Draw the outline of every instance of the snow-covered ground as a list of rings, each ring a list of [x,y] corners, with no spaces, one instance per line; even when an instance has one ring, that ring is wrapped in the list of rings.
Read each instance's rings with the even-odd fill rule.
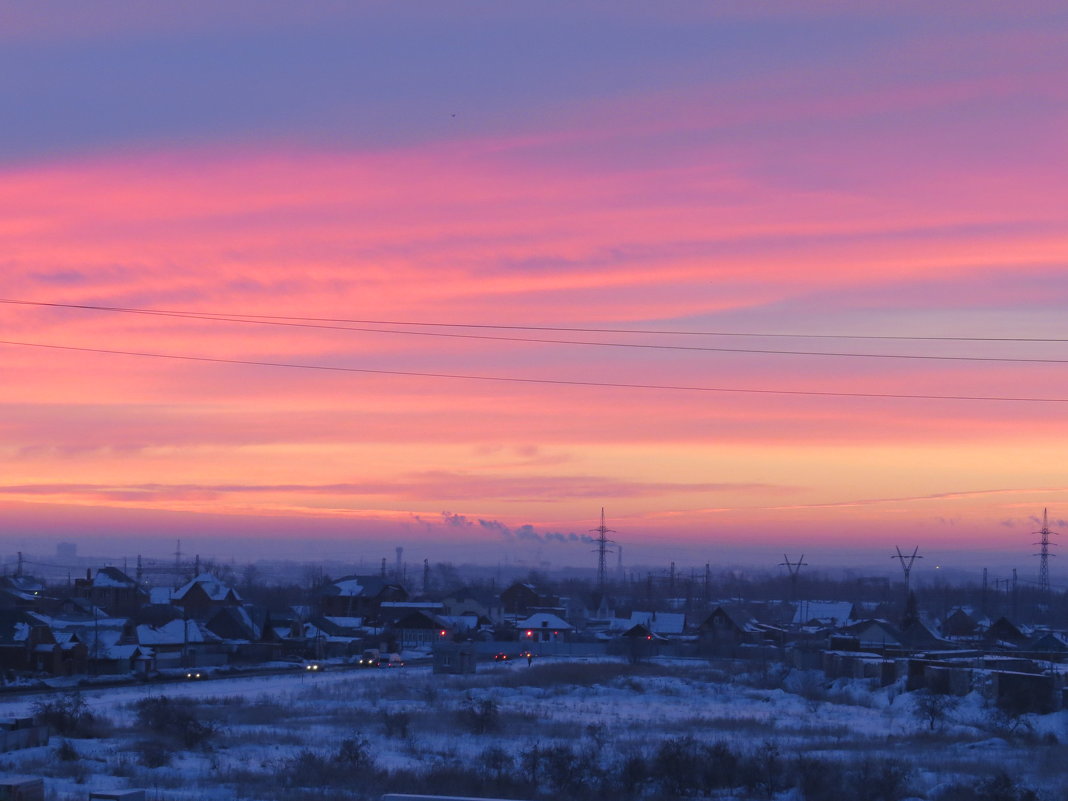
[[[111,733],[98,738],[54,737],[50,746],[0,754],[0,765],[9,772],[45,776],[52,799],[87,798],[90,789],[147,788],[151,799],[298,798],[324,786],[333,797],[376,797],[383,789],[426,792],[418,777],[478,772],[516,796],[525,785],[528,797],[569,797],[567,767],[559,764],[562,745],[608,772],[618,771],[635,755],[662,769],[664,742],[724,743],[734,754],[770,753],[772,767],[810,759],[851,764],[890,760],[905,766],[910,796],[937,799],[940,786],[989,776],[1000,770],[1060,801],[1064,763],[1068,765],[1068,712],[1019,720],[998,718],[976,693],[955,702],[953,708],[925,718],[917,708],[919,696],[861,682],[825,682],[818,673],[752,674],[750,665],[667,660],[636,666],[610,660],[542,661],[529,668],[525,663],[485,666],[473,677],[433,676],[427,668],[327,671],[322,674],[245,677],[159,686],[135,686],[83,692],[87,707]],[[135,704],[160,697],[216,731],[191,746],[177,728],[153,730],[138,719]],[[806,798],[788,777],[757,787],[741,771],[737,787],[709,790],[709,798]],[[27,716],[46,696],[0,699],[0,717]],[[634,781],[632,797],[669,798],[656,775],[644,772]]]

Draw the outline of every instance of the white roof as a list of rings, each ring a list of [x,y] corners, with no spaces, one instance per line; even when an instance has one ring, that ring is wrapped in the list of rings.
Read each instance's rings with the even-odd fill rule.
[[[361,628],[363,623],[363,618],[359,617],[331,616],[324,616],[324,619],[337,626],[348,628]]]
[[[167,587],[153,587],[149,589],[150,599],[150,603],[156,605],[169,605],[172,599],[172,590]]]
[[[182,599],[194,586],[199,585],[212,601],[224,601],[228,594],[232,593],[234,598],[240,601],[240,597],[234,589],[224,584],[210,573],[202,573],[172,593],[172,599]]]
[[[201,643],[206,641],[205,636],[195,621],[184,621],[180,619],[175,619],[161,626],[137,625],[137,638],[139,644],[152,646],[165,645],[179,645],[185,643]],[[186,627],[186,631],[183,635],[183,622]]]
[[[478,616],[474,615],[436,615],[435,617],[443,622],[450,627],[461,630],[470,630],[478,627]]]
[[[128,588],[136,583],[132,579],[126,581],[118,580],[111,576],[108,572],[102,571],[98,571],[93,577],[92,586],[100,588],[105,587]]]
[[[843,623],[850,619],[853,612],[854,605],[850,602],[828,601],[810,601],[798,603],[794,613],[793,624],[804,624],[814,620],[827,620],[837,624]]]
[[[649,612],[634,611],[631,615],[626,628],[631,628],[636,625],[643,625],[652,632],[659,634],[683,634],[685,627],[685,614],[681,613]]]
[[[571,630],[574,627],[562,618],[550,613],[540,612],[532,615],[525,620],[521,621],[517,621],[517,628],[533,629]]]
[[[345,597],[354,597],[363,593],[364,587],[355,579],[345,579],[334,582],[333,586],[338,588],[338,595]]]

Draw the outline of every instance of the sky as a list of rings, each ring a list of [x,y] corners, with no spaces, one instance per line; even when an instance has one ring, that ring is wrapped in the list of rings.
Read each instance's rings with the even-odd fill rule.
[[[377,560],[404,546],[406,559],[593,566],[589,535],[604,507],[624,562],[777,564],[784,553],[820,565],[872,562],[890,570],[896,545],[954,565],[1038,573],[1033,534],[1047,506],[1052,526],[1068,526],[1068,483],[1063,454],[1068,425],[1068,158],[1068,11],[1061,2],[537,3],[257,2],[101,3],[0,4],[0,299],[0,402],[0,551],[49,551],[56,543],[167,555],[180,537],[188,548],[222,555]]]

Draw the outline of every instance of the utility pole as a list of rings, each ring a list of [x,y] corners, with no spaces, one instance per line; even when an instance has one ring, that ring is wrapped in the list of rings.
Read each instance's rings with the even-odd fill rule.
[[[430,582],[430,567],[428,558],[424,558],[422,588],[424,594],[428,593]]]
[[[17,554],[17,565],[15,575],[16,578],[21,578],[23,575],[23,555],[20,550]]]
[[[1035,555],[1040,557],[1039,579],[1038,584],[1040,593],[1045,601],[1048,597],[1050,592],[1048,559],[1053,555],[1049,553],[1050,542],[1049,538],[1051,534],[1057,535],[1058,533],[1049,531],[1047,509],[1043,509],[1043,529],[1034,533],[1041,536],[1040,542],[1034,544],[1040,546],[1040,552]]]
[[[988,575],[988,571],[986,567],[984,567],[982,573],[981,607],[981,610],[984,617],[988,617],[988,604],[987,597]]]
[[[901,551],[896,545],[897,554],[890,557],[899,560],[904,574],[905,584],[905,600],[907,606],[910,589],[910,574],[915,560],[923,557],[918,555],[918,546],[915,547],[913,553],[909,556],[904,555]]]
[[[606,527],[604,508],[602,506],[601,513],[600,526],[590,530],[590,533],[595,533],[599,536],[596,540],[598,556],[598,590],[601,596],[605,595],[607,580],[607,554],[609,547],[613,542],[607,538],[607,533],[617,533]]]

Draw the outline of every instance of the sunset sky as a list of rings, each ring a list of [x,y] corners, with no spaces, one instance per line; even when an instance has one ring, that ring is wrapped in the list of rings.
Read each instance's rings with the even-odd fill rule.
[[[1037,572],[1032,533],[1044,506],[1068,530],[1068,120],[1068,9],[1063,2],[956,2],[278,3],[255,0],[161,4],[103,1],[5,4],[0,13],[0,299],[0,393],[0,551],[52,551],[59,540],[88,552],[170,554],[178,537],[205,554],[377,560],[403,545],[407,559],[594,565],[586,535],[604,506],[627,563],[777,563],[785,550],[814,564],[889,563],[895,544],[953,564]],[[178,312],[168,317],[80,306]],[[880,358],[810,352],[964,358]]]

